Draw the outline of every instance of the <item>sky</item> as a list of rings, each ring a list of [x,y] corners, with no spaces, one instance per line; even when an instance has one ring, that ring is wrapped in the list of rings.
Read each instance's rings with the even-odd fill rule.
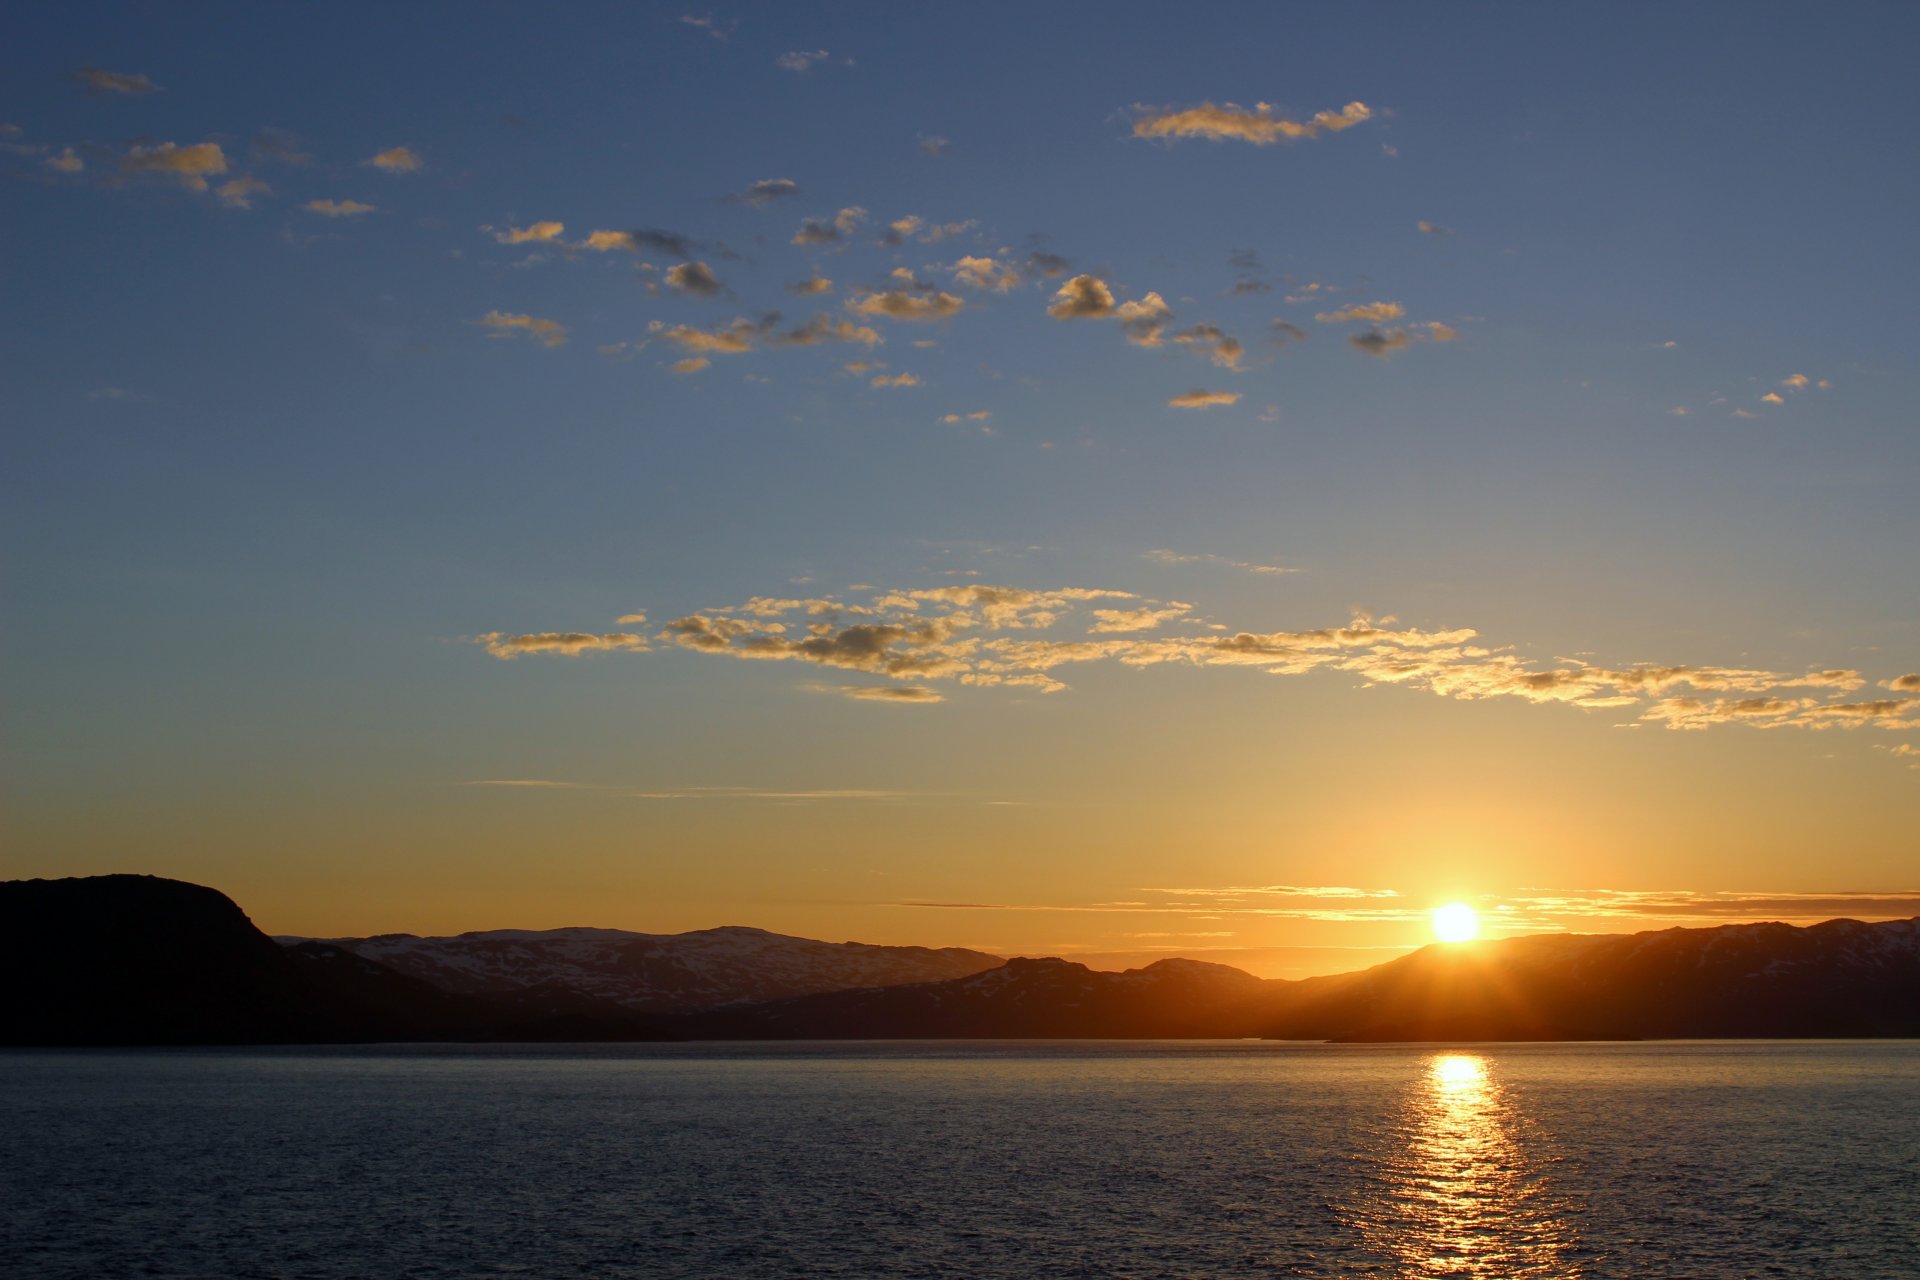
[[[1920,915],[1920,387],[1914,374],[1920,11],[1904,5],[1070,5],[41,5],[15,15],[0,61],[0,521],[4,536],[0,875],[148,872],[220,887],[269,932],[328,936],[594,925],[663,933],[740,923],[803,936],[1061,955],[1112,968],[1183,954],[1285,978],[1364,967],[1428,942],[1433,905],[1471,902],[1491,935]]]

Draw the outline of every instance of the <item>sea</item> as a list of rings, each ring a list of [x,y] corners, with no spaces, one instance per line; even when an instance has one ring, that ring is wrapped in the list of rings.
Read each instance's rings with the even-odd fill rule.
[[[10,1279],[77,1278],[745,1277],[1816,1277],[1825,1280],[1920,1277],[1920,1042],[1716,1042],[1432,1047],[1216,1042],[953,1042],[387,1047],[0,1053],[0,1274]]]

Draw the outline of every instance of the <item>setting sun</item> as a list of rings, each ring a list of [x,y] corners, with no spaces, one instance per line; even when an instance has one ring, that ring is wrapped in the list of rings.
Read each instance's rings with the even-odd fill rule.
[[[1431,914],[1433,932],[1440,941],[1450,943],[1466,942],[1476,937],[1479,929],[1476,911],[1466,904],[1455,902],[1434,908]]]

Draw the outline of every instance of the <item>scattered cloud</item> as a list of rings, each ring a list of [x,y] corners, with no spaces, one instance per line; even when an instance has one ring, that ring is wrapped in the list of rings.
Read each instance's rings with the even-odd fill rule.
[[[983,410],[964,413],[950,413],[943,415],[940,420],[943,424],[956,425],[966,422],[985,423],[991,420],[993,416],[992,412]]]
[[[191,190],[205,192],[208,188],[207,178],[228,172],[227,160],[219,144],[210,142],[181,146],[170,141],[151,146],[133,146],[122,159],[119,165],[124,172],[157,174],[177,181]]]
[[[1176,395],[1167,401],[1168,407],[1184,409],[1205,409],[1215,407],[1232,406],[1242,399],[1242,393],[1196,389]]]
[[[1805,374],[1793,374],[1782,381],[1781,385],[1790,389],[1801,390],[1809,387],[1809,380]]]
[[[1096,609],[1091,612],[1096,622],[1089,628],[1091,634],[1136,632],[1155,629],[1167,622],[1182,618],[1191,612],[1192,605],[1175,601],[1163,608],[1115,609]]]
[[[939,158],[943,156],[950,145],[949,139],[935,135],[923,135],[917,141],[917,147],[923,155],[932,158]]]
[[[61,173],[70,174],[79,173],[85,169],[85,161],[70,146],[53,156],[47,158],[46,163],[52,168]]]
[[[1322,111],[1304,121],[1278,116],[1270,103],[1257,103],[1251,110],[1229,103],[1217,106],[1211,102],[1185,109],[1137,107],[1133,130],[1135,137],[1168,139],[1194,137],[1216,140],[1241,140],[1260,146],[1316,137],[1324,132],[1339,132],[1370,119],[1373,113],[1365,104],[1355,101],[1336,111]]]
[[[855,232],[868,215],[864,207],[851,206],[841,209],[832,219],[805,218],[789,243],[798,246],[816,247],[842,244]]]
[[[1178,564],[1207,563],[1225,566],[1260,575],[1278,575],[1299,572],[1297,568],[1243,561],[1206,553],[1182,553],[1167,549],[1156,549],[1144,553],[1144,558],[1161,564]]]
[[[494,239],[501,244],[512,245],[527,243],[551,243],[559,241],[564,232],[564,223],[557,221],[539,221],[523,228],[510,227],[494,232]]]
[[[901,372],[890,377],[885,375],[875,375],[870,381],[870,385],[875,388],[909,388],[921,385],[921,380],[913,374],[906,372]]]
[[[1107,317],[1115,310],[1115,299],[1110,287],[1102,280],[1092,275],[1082,274],[1072,278],[1059,289],[1048,309],[1048,315],[1059,320]]]
[[[787,292],[802,296],[815,295],[830,292],[833,286],[831,279],[815,274],[806,280],[787,284],[786,288]]]
[[[1333,311],[1317,313],[1315,319],[1322,324],[1332,324],[1356,321],[1364,321],[1376,324],[1400,319],[1405,316],[1405,307],[1398,302],[1378,301],[1372,303],[1356,304]]]
[[[161,87],[143,73],[120,73],[89,66],[71,73],[71,77],[91,92],[134,96],[150,94],[161,91]]]
[[[349,199],[345,200],[318,199],[307,202],[303,207],[308,211],[331,218],[348,218],[360,216],[375,211],[375,205]]]
[[[422,162],[414,151],[408,146],[400,145],[379,152],[363,163],[389,173],[397,174],[414,172],[422,168]]]
[[[686,375],[698,372],[710,367],[712,361],[705,357],[687,357],[670,364],[670,371],[677,375]]]
[[[533,654],[553,654],[572,657],[588,653],[617,651],[646,652],[651,648],[644,636],[628,633],[597,634],[574,632],[552,632],[515,635],[493,632],[475,637],[475,641],[494,657],[506,660]]]
[[[845,696],[856,700],[871,701],[901,705],[921,705],[945,702],[944,696],[933,689],[922,686],[901,686],[855,686],[842,689]]]
[[[964,309],[966,304],[960,297],[943,291],[933,290],[928,291],[895,289],[861,294],[849,299],[846,305],[858,315],[876,318],[882,317],[904,321],[930,321],[948,318]]]
[[[830,56],[827,50],[815,50],[811,51],[789,51],[776,58],[776,64],[782,68],[797,73],[805,73]]]
[[[1274,319],[1269,326],[1269,339],[1275,346],[1284,346],[1305,341],[1308,335],[1304,329],[1284,319]]]
[[[665,273],[665,282],[669,288],[693,296],[714,299],[727,291],[705,262],[695,260],[676,264]]]
[[[1769,392],[1760,397],[1760,402],[1771,405],[1781,405],[1785,404],[1785,399],[1777,393]]]
[[[1168,341],[1205,356],[1215,365],[1239,372],[1245,348],[1239,341],[1226,334],[1216,325],[1202,324],[1167,335]]]
[[[215,194],[230,208],[251,209],[253,198],[270,194],[272,189],[267,183],[251,176],[239,176],[228,181],[217,188]]]
[[[630,252],[655,251],[680,260],[691,258],[699,248],[696,242],[679,233],[656,229],[624,230],[593,230],[578,247],[595,252],[625,251]]]
[[[1408,334],[1402,329],[1382,330],[1375,328],[1350,337],[1349,343],[1366,355],[1383,358],[1407,347],[1410,341]]]
[[[549,348],[561,346],[568,340],[567,328],[556,321],[523,314],[507,313],[493,309],[476,322],[490,330],[489,337],[508,338],[520,333]]]
[[[744,191],[730,195],[728,199],[761,208],[775,200],[793,197],[799,193],[798,184],[790,179],[763,179],[750,184]]]
[[[1417,229],[1422,233],[1435,238],[1449,238],[1453,233],[1452,229],[1446,226],[1425,220],[1416,222]]]
[[[1008,292],[1020,286],[1022,279],[1020,272],[1010,264],[990,256],[963,256],[949,267],[956,285],[980,291],[995,292]]]
[[[1885,688],[1891,691],[1920,693],[1920,673],[1907,673],[1881,682],[1880,687]]]
[[[702,31],[713,39],[724,42],[737,28],[737,20],[731,20],[723,27],[711,16],[698,16],[689,14],[680,16],[677,21],[691,28]]]

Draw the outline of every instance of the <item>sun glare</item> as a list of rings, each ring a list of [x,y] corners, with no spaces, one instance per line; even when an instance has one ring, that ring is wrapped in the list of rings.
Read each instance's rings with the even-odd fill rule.
[[[1433,932],[1441,942],[1456,943],[1469,941],[1476,937],[1479,929],[1477,915],[1471,907],[1463,903],[1454,902],[1434,908],[1431,914]]]

